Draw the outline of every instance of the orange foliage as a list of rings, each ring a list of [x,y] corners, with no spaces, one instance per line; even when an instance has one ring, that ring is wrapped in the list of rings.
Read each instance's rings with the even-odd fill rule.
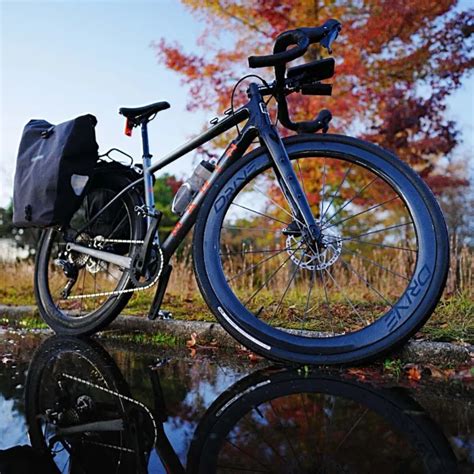
[[[312,118],[323,107],[329,108],[335,117],[332,130],[362,135],[369,140],[394,151],[403,159],[411,163],[426,177],[432,173],[438,159],[447,155],[459,141],[455,124],[445,119],[445,97],[460,85],[461,78],[473,66],[472,41],[474,10],[460,12],[455,9],[456,0],[364,0],[342,4],[333,0],[268,0],[264,2],[220,0],[181,0],[195,15],[206,22],[207,27],[199,42],[201,53],[185,53],[179,45],[160,40],[154,45],[159,61],[180,74],[184,83],[190,86],[189,109],[208,108],[223,110],[229,107],[231,89],[235,83],[246,71],[246,57],[253,54],[268,54],[277,35],[285,30],[299,27],[320,25],[329,18],[337,18],[343,25],[342,33],[333,46],[337,63],[334,81],[334,97],[328,98],[302,96],[290,98],[294,118]],[[233,44],[226,49],[221,46],[219,36],[221,31],[232,32]],[[309,53],[310,58],[322,57],[325,53],[318,45],[313,45]],[[268,71],[258,71],[270,79]]]

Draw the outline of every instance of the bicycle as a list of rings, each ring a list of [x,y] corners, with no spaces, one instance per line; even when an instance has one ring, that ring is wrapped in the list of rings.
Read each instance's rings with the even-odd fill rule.
[[[89,335],[107,326],[126,305],[132,294],[159,284],[148,316],[157,318],[172,268],[171,258],[194,224],[193,257],[197,283],[207,305],[226,331],[246,347],[270,359],[295,363],[328,364],[354,363],[372,359],[401,345],[426,322],[441,296],[448,272],[449,249],[446,225],[434,196],[419,176],[393,154],[377,146],[355,138],[327,133],[332,114],[323,109],[314,121],[293,122],[289,115],[287,96],[292,93],[329,95],[332,86],[321,82],[334,74],[334,58],[327,58],[287,68],[287,63],[304,55],[311,43],[319,43],[329,51],[342,26],[335,20],[328,20],[322,27],[304,28],[284,32],[276,39],[273,55],[248,57],[250,67],[275,67],[275,80],[270,84],[255,74],[260,82],[251,82],[247,90],[248,102],[236,110],[232,107],[206,131],[152,165],[147,125],[158,113],[170,106],[163,101],[135,109],[119,109],[127,120],[126,134],[140,126],[143,145],[143,175],[125,176],[120,167],[104,167],[94,176],[82,206],[66,227],[48,229],[42,235],[36,259],[35,293],[42,318],[58,333],[70,335]],[[153,174],[179,158],[246,121],[220,158],[206,163],[208,178],[194,195],[169,235],[161,242],[157,234],[161,213],[154,207]],[[266,105],[273,96],[277,102],[279,123],[298,134],[282,139]],[[247,152],[257,138],[261,145]]]
[[[374,466],[381,468],[409,466],[411,472],[447,473],[458,472],[456,458],[445,435],[418,403],[402,390],[375,386],[371,383],[351,380],[327,371],[305,371],[295,368],[268,367],[247,375],[221,393],[200,417],[187,409],[181,422],[196,427],[188,435],[191,439],[188,449],[186,435],[181,434],[179,441],[171,434],[182,414],[171,408],[176,402],[166,385],[165,361],[146,370],[149,377],[148,406],[143,401],[144,379],[140,381],[140,400],[134,396],[128,382],[110,354],[96,341],[54,335],[37,349],[29,366],[25,383],[25,414],[32,447],[48,468],[40,472],[104,472],[145,473],[158,471],[154,450],[167,473],[211,473],[231,470],[235,472],[314,472],[316,467],[324,472],[368,472]],[[368,457],[367,446],[372,450]]]

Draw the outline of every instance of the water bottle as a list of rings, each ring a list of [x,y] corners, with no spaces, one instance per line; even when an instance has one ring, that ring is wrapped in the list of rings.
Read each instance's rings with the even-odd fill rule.
[[[172,212],[181,216],[185,211],[187,207],[199,190],[212,174],[216,166],[206,160],[202,160],[196,168],[191,176],[184,182],[175,195],[172,204]]]

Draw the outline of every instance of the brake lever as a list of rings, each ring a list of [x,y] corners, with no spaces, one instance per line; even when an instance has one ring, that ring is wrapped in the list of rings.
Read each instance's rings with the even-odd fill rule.
[[[333,53],[331,46],[334,41],[337,37],[341,28],[341,26],[342,25],[338,24],[320,41],[320,44],[327,49],[328,53],[331,54]]]

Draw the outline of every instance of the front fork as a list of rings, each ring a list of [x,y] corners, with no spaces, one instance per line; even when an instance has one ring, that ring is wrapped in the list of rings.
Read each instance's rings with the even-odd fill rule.
[[[288,201],[293,214],[305,227],[303,230],[312,241],[319,244],[321,240],[321,229],[314,217],[305,194],[298,180],[286,150],[276,128],[272,124],[264,102],[261,100],[259,107],[259,137],[268,150],[272,159],[277,178],[283,193]]]

